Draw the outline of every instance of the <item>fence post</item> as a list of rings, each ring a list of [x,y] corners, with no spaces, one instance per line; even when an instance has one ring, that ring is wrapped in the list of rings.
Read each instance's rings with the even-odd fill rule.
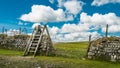
[[[4,25],[2,28],[2,34],[4,34],[5,30]]]
[[[106,36],[105,36],[107,39],[108,35],[108,23],[106,26]]]
[[[89,35],[89,41],[87,51],[86,58],[88,55],[88,54],[91,44],[91,39],[92,35]]]
[[[21,27],[19,27],[19,34],[21,34]]]
[[[27,33],[27,29],[25,28],[21,31],[24,32],[25,32],[26,35]]]

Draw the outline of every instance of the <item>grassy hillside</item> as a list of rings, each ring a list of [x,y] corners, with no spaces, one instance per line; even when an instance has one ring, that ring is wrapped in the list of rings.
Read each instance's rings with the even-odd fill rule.
[[[34,58],[30,56],[26,57],[24,57],[22,56],[23,52],[19,51],[6,50],[0,49],[0,68],[41,68],[39,67],[44,68],[120,68],[120,64],[118,63],[114,63],[103,61],[93,60],[89,60],[84,58],[86,54],[86,50],[88,45],[87,46],[87,42],[81,42],[77,43],[55,43],[54,46],[56,51],[55,54],[57,55],[53,56],[37,56]]]

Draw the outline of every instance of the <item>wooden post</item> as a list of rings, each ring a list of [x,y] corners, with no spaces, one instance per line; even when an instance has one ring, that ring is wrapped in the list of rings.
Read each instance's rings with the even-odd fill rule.
[[[106,33],[105,37],[107,38],[108,34],[108,23],[106,26]]]
[[[45,26],[46,30],[51,43],[52,49],[53,47],[52,39],[51,39],[49,31],[46,25]]]
[[[2,34],[4,34],[5,30],[4,25],[2,28]]]
[[[9,30],[5,29],[4,28],[6,35],[7,33],[7,31]]]
[[[89,45],[91,42],[91,35],[89,35]]]
[[[19,29],[19,34],[21,34],[21,26]]]
[[[46,25],[45,26],[49,39],[50,39],[50,42],[52,42],[48,29]]]
[[[91,44],[91,39],[92,35],[89,35],[89,42],[87,50],[87,54],[86,56],[87,58],[88,54]]]
[[[26,35],[27,33],[27,29],[25,28],[23,28],[22,33],[23,31]]]

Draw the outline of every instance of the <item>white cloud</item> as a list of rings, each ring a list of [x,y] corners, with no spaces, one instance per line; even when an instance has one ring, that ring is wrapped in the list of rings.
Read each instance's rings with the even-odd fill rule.
[[[88,41],[88,38],[91,33],[92,37],[93,40],[100,37],[100,35],[97,31],[100,27],[102,30],[102,32],[105,32],[106,28],[106,24],[109,24],[109,32],[113,33],[118,32],[120,32],[120,27],[119,29],[120,25],[120,22],[119,24],[120,20],[120,17],[117,16],[113,13],[103,14],[105,15],[97,13],[96,13],[91,16],[86,13],[82,12],[84,13],[81,13],[80,18],[80,22],[77,24],[69,24],[71,23],[65,24],[60,28],[53,26],[54,27],[49,27],[49,30],[52,40],[58,42],[68,42],[83,41]],[[89,30],[96,30],[93,32],[89,32]]]
[[[61,30],[57,27],[53,26],[53,27],[49,29],[51,34],[51,35],[55,35],[60,32],[58,31]]]
[[[80,24],[65,24],[60,28],[56,27],[52,27],[50,28],[49,26],[49,30],[52,40],[56,42],[70,42],[83,41],[88,41],[88,38],[90,34],[94,37],[97,37],[101,35],[99,34],[95,31],[96,32],[91,32],[87,31],[89,30],[89,28],[87,24],[82,24],[78,23]]]
[[[95,37],[91,39],[95,39],[101,35],[96,32],[75,32],[71,33],[68,33],[66,34],[60,33],[53,35],[50,33],[52,40],[56,42],[73,42],[84,41],[88,41],[89,38],[88,38],[91,33],[92,37]]]
[[[20,20],[31,22],[33,22],[37,23],[42,22],[46,24],[48,22],[55,22],[66,21],[70,21],[74,20],[74,19],[78,13],[82,10],[82,6],[85,4],[81,1],[75,0],[57,0],[58,2],[58,6],[61,8],[59,8],[56,10],[55,10],[49,6],[41,5],[33,5],[31,8],[31,12],[30,12],[27,14],[25,14],[21,15]],[[49,2],[54,3],[55,0],[49,0]],[[66,10],[63,10],[63,6],[65,9]]]
[[[57,0],[58,2],[58,7],[61,8],[65,8],[65,12],[67,15],[68,17],[70,13],[71,15],[72,13],[71,17],[73,15],[77,15],[82,9],[82,8],[85,3],[79,0]]]
[[[24,21],[34,22],[38,23],[39,22],[45,22],[43,23],[50,22],[56,22],[63,21],[67,21],[71,19],[73,20],[73,18],[68,18],[70,17],[66,18],[65,15],[65,14],[63,10],[61,9],[55,10],[48,6],[40,5],[33,5],[32,7],[32,11],[31,12],[27,14],[24,14],[19,18]]]
[[[108,13],[108,14],[104,14],[104,15],[98,13],[95,13],[91,16],[86,14],[88,14],[83,12],[83,13],[81,13],[81,15],[80,15],[80,21],[81,23],[86,23],[89,24],[89,27],[92,27],[96,29],[96,26],[97,28],[102,28],[102,31],[105,32],[105,26],[106,26],[106,24],[108,24],[110,29],[108,30],[112,32],[119,32],[120,30],[115,28],[117,28],[120,27],[120,23],[119,22],[120,22],[120,17],[116,16],[115,13]],[[115,25],[113,26],[113,25]],[[112,28],[113,28],[113,29]],[[112,29],[112,30],[111,29]]]
[[[87,24],[64,24],[61,29],[61,32],[64,33],[79,32],[86,31],[90,30],[89,29],[89,28]]]
[[[91,5],[95,6],[99,6],[110,3],[120,3],[120,0],[94,0]]]
[[[119,29],[120,25],[111,25],[109,28],[109,32],[120,32],[120,27]]]
[[[19,35],[20,31],[15,29],[11,29],[6,32],[5,33],[9,36]]]
[[[119,29],[120,25],[110,25],[108,30],[109,30],[110,33],[120,32],[120,27]],[[104,33],[106,29],[104,26],[102,30]]]
[[[52,5],[54,2],[54,0],[49,0],[49,1]]]
[[[82,7],[84,3],[82,1],[78,1],[74,0],[72,1],[68,1],[64,3],[64,7],[65,7],[67,12],[70,13],[75,14],[75,15],[79,13],[82,9]]]

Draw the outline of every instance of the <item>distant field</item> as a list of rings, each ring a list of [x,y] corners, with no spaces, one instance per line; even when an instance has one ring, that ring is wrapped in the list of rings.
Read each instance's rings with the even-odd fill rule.
[[[120,63],[115,63],[103,61],[93,60],[89,60],[84,58],[86,54],[86,50],[88,46],[88,43],[86,42],[76,42],[72,43],[55,43],[54,46],[56,53],[55,51],[55,56],[36,56],[35,58],[31,57],[24,57],[22,56],[23,52],[22,51],[18,51],[8,50],[0,49],[0,68],[41,68],[39,67],[44,68],[120,68]]]

